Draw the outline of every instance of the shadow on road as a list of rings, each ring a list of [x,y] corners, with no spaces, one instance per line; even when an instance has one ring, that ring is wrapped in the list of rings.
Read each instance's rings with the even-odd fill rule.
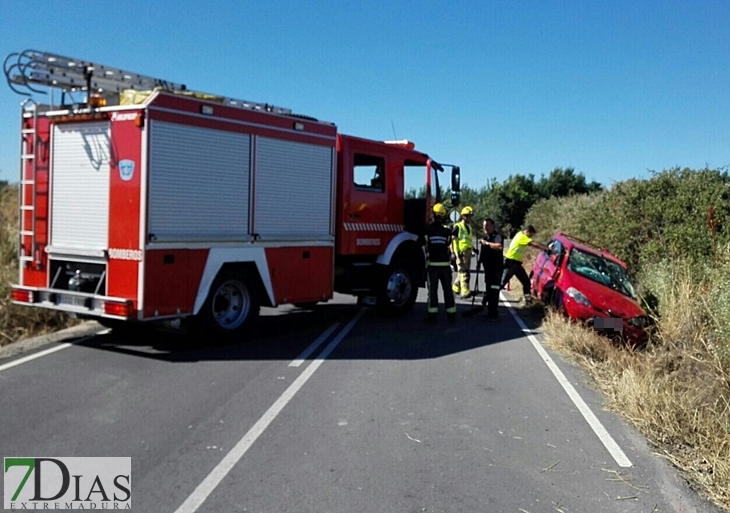
[[[160,331],[148,331],[137,333],[125,333],[112,331],[97,335],[78,344],[86,347],[172,362],[256,360],[294,360],[334,323],[340,324],[309,358],[313,358],[352,320],[362,307],[352,304],[322,304],[311,310],[281,309],[264,312],[246,340],[223,342],[204,337]],[[448,323],[442,305],[436,325],[423,323],[427,307],[424,301],[417,302],[412,311],[404,317],[392,318],[382,316],[369,306],[363,316],[328,359],[411,360],[436,358],[522,338],[524,335],[502,301],[499,310],[500,320],[488,321],[479,313],[472,315],[479,307],[481,298],[477,297],[474,302],[457,300],[458,314],[455,324]],[[535,328],[540,322],[528,322],[528,327]],[[516,304],[516,300],[507,298],[507,303]]]

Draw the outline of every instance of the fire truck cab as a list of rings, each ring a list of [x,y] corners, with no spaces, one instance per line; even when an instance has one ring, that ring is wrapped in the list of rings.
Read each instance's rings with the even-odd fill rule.
[[[216,335],[241,337],[257,317],[260,307],[290,304],[306,307],[332,299],[334,292],[352,294],[389,315],[401,315],[413,308],[418,288],[425,284],[425,263],[422,238],[433,201],[440,201],[439,172],[451,167],[452,205],[458,205],[459,167],[437,163],[408,141],[375,141],[339,133],[335,125],[279,107],[187,90],[186,86],[46,52],[26,51],[6,57],[4,69],[10,88],[29,97],[22,105],[20,172],[19,283],[12,287],[11,300],[18,304],[64,311],[109,325],[179,320]],[[406,198],[405,174],[414,172],[425,178],[425,197]],[[59,104],[36,104],[29,92],[43,93],[39,86],[61,92]]]

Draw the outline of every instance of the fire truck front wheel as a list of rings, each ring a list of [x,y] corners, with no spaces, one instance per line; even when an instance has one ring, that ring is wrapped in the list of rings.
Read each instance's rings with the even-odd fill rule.
[[[379,311],[383,314],[391,316],[402,316],[409,312],[412,308],[416,300],[418,288],[415,282],[413,269],[407,262],[399,260],[386,267],[377,298],[377,306]]]
[[[247,279],[235,273],[225,273],[218,277],[214,282],[198,316],[202,327],[208,334],[213,333],[224,338],[229,338],[242,335],[257,319],[260,308],[260,304],[254,288]]]

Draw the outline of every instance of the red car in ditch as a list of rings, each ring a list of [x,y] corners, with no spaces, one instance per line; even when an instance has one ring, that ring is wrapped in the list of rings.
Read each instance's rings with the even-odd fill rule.
[[[569,318],[585,323],[613,339],[641,343],[648,338],[649,318],[641,307],[628,275],[626,264],[606,250],[558,231],[547,244],[549,251],[541,251],[534,262],[530,276],[533,294],[544,302],[564,312]]]

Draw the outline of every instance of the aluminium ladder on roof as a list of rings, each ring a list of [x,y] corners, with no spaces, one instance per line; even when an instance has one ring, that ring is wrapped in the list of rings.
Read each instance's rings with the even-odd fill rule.
[[[19,195],[19,263],[22,273],[22,268],[35,261],[36,265],[40,265],[40,260],[36,250],[37,186],[37,148],[38,144],[37,127],[37,104],[31,99],[26,99],[21,106],[22,112],[21,121],[20,168]],[[23,122],[26,118],[25,113],[32,110],[33,115],[31,128],[23,128]],[[30,243],[26,246],[24,242],[25,237],[30,237]],[[29,212],[30,221],[25,220]],[[26,188],[31,188],[28,195]],[[29,195],[29,201],[25,200]]]
[[[94,92],[103,94],[120,93],[128,89],[139,90],[152,90],[156,88],[178,93],[187,93],[215,97],[219,103],[230,106],[287,115],[292,115],[291,109],[276,106],[266,103],[259,103],[189,90],[185,85],[172,82],[87,61],[67,57],[51,53],[32,50],[7,55],[4,64],[4,70],[8,84],[16,93],[27,95],[31,94],[16,89],[16,86],[22,86],[36,93],[45,92],[34,88],[30,84],[39,85],[61,89],[65,92]]]

